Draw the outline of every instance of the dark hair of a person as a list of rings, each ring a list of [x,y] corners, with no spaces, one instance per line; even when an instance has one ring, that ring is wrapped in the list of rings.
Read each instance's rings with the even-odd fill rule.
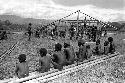
[[[90,49],[90,45],[87,45],[86,48],[89,49]]]
[[[41,48],[39,51],[41,57],[46,56],[47,52],[48,51],[44,48]]]
[[[24,54],[20,54],[18,58],[20,63],[25,62],[26,62],[26,55]]]
[[[108,46],[109,42],[107,41],[105,41],[104,44],[104,46]]]
[[[58,43],[56,44],[55,45],[55,51],[61,51],[62,47],[62,45]]]
[[[29,23],[30,26],[33,24]]]
[[[113,38],[111,37],[109,37],[108,40],[109,42],[113,42]]]

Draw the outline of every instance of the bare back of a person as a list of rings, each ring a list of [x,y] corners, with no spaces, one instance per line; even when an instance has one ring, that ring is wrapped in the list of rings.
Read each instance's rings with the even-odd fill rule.
[[[101,44],[97,45],[94,47],[94,54],[96,55],[100,55],[102,53],[101,48]]]
[[[63,65],[64,65],[65,61],[66,60],[63,52],[62,51],[59,51],[54,53],[56,55],[58,60],[57,61],[58,64]]]
[[[66,49],[64,49],[68,51],[68,55],[66,56],[69,56],[69,61],[71,61],[71,63],[74,61],[75,57],[75,53],[73,47],[74,46],[71,46],[67,48]]]
[[[29,70],[28,63],[26,62],[22,62],[24,63],[20,63],[16,66],[19,68],[18,75],[19,78],[23,78],[29,75]]]
[[[104,46],[104,54],[106,54],[106,56],[109,52],[109,46]]]
[[[41,65],[40,66],[40,72],[45,72],[49,71],[51,66],[50,67],[51,62],[51,58],[49,56],[45,56],[41,58],[40,57],[39,61]]]
[[[111,44],[110,42],[109,49],[109,53],[113,54],[115,51],[115,45],[113,41]]]
[[[88,49],[87,52],[87,57],[88,59],[91,58],[92,54],[92,50],[90,49]]]
[[[86,46],[81,46],[79,49],[79,57],[80,61],[83,61],[86,57],[85,58],[86,54]]]

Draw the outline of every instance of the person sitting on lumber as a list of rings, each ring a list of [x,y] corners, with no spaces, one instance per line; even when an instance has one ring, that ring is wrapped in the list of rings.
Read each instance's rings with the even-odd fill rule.
[[[58,43],[56,44],[55,45],[55,50],[52,56],[52,63],[55,69],[57,69],[62,70],[62,69],[65,64],[66,58],[62,50],[62,45]]]
[[[106,56],[109,52],[109,43],[110,42],[106,41],[104,43],[104,53]]]
[[[78,57],[79,61],[84,61],[82,60],[87,59],[86,53],[86,49],[85,40],[81,39],[79,40],[78,41],[79,50],[78,53]]]
[[[19,59],[19,63],[17,65],[16,63],[16,68],[15,72],[18,78],[23,78],[29,76],[29,69],[28,65],[29,61],[32,61],[30,60],[34,59],[34,57],[26,61],[26,55],[24,54],[20,54],[18,58]]]
[[[101,46],[99,38],[96,42],[96,45],[93,51],[94,54],[96,55],[100,55],[101,53]]]
[[[50,70],[51,66],[50,63],[51,65],[51,57],[48,53],[47,55],[47,50],[45,48],[41,48],[39,51],[40,56],[39,59],[39,69],[36,70],[41,73],[46,72],[48,72]]]
[[[115,45],[113,41],[113,38],[111,37],[108,38],[109,46],[109,53],[113,54],[115,51]]]
[[[75,58],[75,54],[73,46],[70,45],[70,41],[68,41],[64,43],[64,49],[65,47],[64,52],[66,59],[66,65],[69,65],[74,63]]]
[[[92,53],[92,49],[91,51],[90,45],[86,45],[86,51],[87,59],[89,59],[93,54]]]

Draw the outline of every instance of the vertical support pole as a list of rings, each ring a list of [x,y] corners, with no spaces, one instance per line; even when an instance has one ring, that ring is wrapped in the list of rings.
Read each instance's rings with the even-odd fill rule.
[[[77,19],[77,29],[76,30],[78,31],[76,31],[78,35],[79,25],[79,14],[80,10],[76,11],[78,12]]]
[[[59,33],[60,35],[59,31],[60,25],[61,20],[59,20],[57,27],[58,27],[57,30],[57,37],[59,40]]]
[[[85,25],[87,20],[86,21],[86,16],[84,20],[84,25]],[[87,27],[83,27],[85,28]]]
[[[90,19],[89,21],[89,27],[90,25]]]
[[[67,24],[65,20],[65,30],[67,33]]]
[[[77,26],[76,33],[77,31],[76,36],[76,40],[78,38],[78,34],[79,26],[79,14],[80,10],[76,11],[78,12],[77,19]],[[77,67],[78,65],[78,59],[77,61]],[[77,81],[78,83],[78,78]]]
[[[57,24],[57,33],[58,31],[59,26],[60,22],[60,19]]]
[[[86,25],[87,20],[85,16],[85,20],[84,21]]]

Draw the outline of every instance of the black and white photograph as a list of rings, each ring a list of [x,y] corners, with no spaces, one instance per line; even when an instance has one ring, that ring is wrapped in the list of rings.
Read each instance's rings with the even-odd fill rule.
[[[0,83],[125,83],[125,0],[0,0]]]

